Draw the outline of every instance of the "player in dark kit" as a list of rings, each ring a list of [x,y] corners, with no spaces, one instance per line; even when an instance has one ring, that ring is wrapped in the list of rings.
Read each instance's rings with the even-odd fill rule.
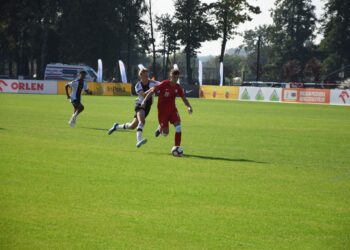
[[[156,132],[156,138],[161,134],[165,136],[169,135],[169,122],[174,125],[175,129],[175,146],[179,147],[181,143],[181,120],[177,109],[175,104],[175,100],[176,96],[180,96],[182,99],[188,110],[189,114],[192,114],[192,108],[189,102],[185,96],[183,88],[177,83],[180,73],[178,69],[173,69],[170,73],[170,80],[165,80],[150,90],[142,102],[142,106],[146,105],[147,101],[152,95],[154,93],[159,91],[158,106],[158,116],[159,126]]]
[[[81,94],[83,89],[88,94],[92,94],[92,93],[88,88],[87,83],[85,79],[86,73],[86,71],[80,71],[79,76],[79,78],[65,85],[65,89],[67,97],[71,102],[74,108],[74,111],[72,116],[68,123],[71,127],[75,127],[77,117],[84,109],[84,107],[81,102]],[[69,95],[68,88],[72,88],[72,92],[71,95]]]
[[[153,102],[153,96],[148,100],[142,108],[141,104],[148,90],[158,84],[158,82],[149,79],[148,74],[148,70],[145,68],[141,68],[139,72],[140,81],[135,85],[135,90],[138,95],[136,101],[135,110],[135,114],[134,118],[131,123],[127,123],[123,124],[114,123],[113,127],[107,132],[110,136],[114,131],[122,129],[129,129],[134,130],[137,126],[137,141],[136,146],[138,148],[147,142],[148,139],[142,138],[142,134],[143,128],[145,124],[145,119],[149,113]]]

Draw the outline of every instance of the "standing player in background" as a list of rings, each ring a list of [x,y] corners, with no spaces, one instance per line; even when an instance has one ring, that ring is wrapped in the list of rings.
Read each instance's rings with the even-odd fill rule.
[[[145,119],[149,113],[153,102],[153,96],[145,102],[145,104],[142,108],[141,104],[147,91],[152,88],[158,84],[158,82],[149,79],[148,73],[147,69],[142,67],[139,72],[140,81],[135,85],[135,90],[138,95],[136,100],[135,111],[135,115],[133,120],[129,123],[122,124],[114,123],[113,127],[107,132],[110,136],[114,131],[122,129],[127,129],[134,130],[137,126],[137,130],[136,134],[137,136],[137,140],[136,147],[139,147],[146,143],[147,143],[147,139],[143,138],[142,137],[143,128],[145,124]]]
[[[67,97],[71,102],[74,108],[73,114],[71,118],[68,123],[71,127],[75,127],[77,117],[84,109],[84,107],[81,102],[81,94],[83,89],[88,94],[92,94],[92,93],[88,88],[87,83],[85,79],[86,73],[86,71],[80,71],[79,74],[79,78],[65,85],[65,89]],[[72,92],[71,95],[69,95],[68,88],[72,88]]]
[[[170,73],[170,80],[165,80],[150,90],[142,102],[142,106],[146,105],[147,101],[152,95],[154,93],[159,91],[158,106],[158,116],[159,126],[155,134],[157,138],[161,134],[165,136],[169,135],[169,122],[174,125],[175,129],[175,147],[180,147],[181,141],[181,120],[177,109],[175,104],[175,100],[176,96],[180,96],[182,99],[188,110],[189,114],[192,114],[192,108],[184,93],[183,88],[177,83],[179,78],[180,73],[178,69],[173,69]]]

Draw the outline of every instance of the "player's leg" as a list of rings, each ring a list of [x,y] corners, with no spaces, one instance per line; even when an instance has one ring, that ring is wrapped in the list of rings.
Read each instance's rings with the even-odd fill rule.
[[[73,101],[72,102],[72,103],[74,110],[71,118],[68,123],[71,127],[75,127],[75,125],[77,117],[80,112],[80,106],[82,106],[80,102],[76,100],[75,100]]]
[[[135,107],[135,115],[133,121],[129,123],[119,124],[118,122],[114,123],[112,127],[108,130],[108,135],[111,135],[114,131],[119,130],[124,130],[128,129],[132,130],[136,128],[137,127],[139,122],[137,117],[137,113],[140,108],[140,106],[138,103]]]
[[[126,129],[132,130],[136,128],[138,124],[138,120],[135,114],[135,117],[131,122],[122,124],[117,123],[117,122],[113,124],[113,126],[108,130],[108,134],[111,135],[114,131],[119,130],[128,130]]]
[[[180,146],[181,142],[181,134],[182,136],[181,129],[181,120],[177,110],[171,115],[170,120],[170,122],[174,125],[175,129],[175,146]]]
[[[157,137],[162,133],[160,132],[161,128],[159,124],[155,132],[155,137]]]
[[[158,118],[159,124],[158,128],[156,132],[156,134],[158,130],[159,132],[158,136],[160,134],[162,134],[163,136],[167,136],[169,133],[169,116],[167,114],[159,113],[158,114]],[[157,133],[156,136],[157,138]]]
[[[147,142],[147,139],[143,139],[142,136],[143,129],[145,122],[145,110],[143,109],[139,109],[136,115],[137,115],[138,123],[136,135],[137,137],[137,141],[136,146],[139,147]]]

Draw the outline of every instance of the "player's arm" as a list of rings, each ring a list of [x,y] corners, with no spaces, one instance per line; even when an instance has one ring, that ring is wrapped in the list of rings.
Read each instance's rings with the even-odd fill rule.
[[[137,92],[138,96],[143,97],[145,97],[148,92],[149,91],[144,92],[143,90],[139,90],[141,91]]]
[[[68,82],[65,86],[65,90],[67,98],[68,99],[70,99],[70,94],[69,96],[68,88],[70,88],[70,84]]]
[[[185,96],[181,96],[181,97],[183,101],[186,106],[189,113],[190,114],[192,114],[193,111],[191,106],[188,100]]]
[[[154,92],[155,94],[155,87],[150,88],[147,92],[146,90],[146,94],[141,104],[142,107],[145,107],[145,105],[148,99],[150,99],[153,94]]]
[[[148,90],[145,92],[143,92],[143,97],[144,97],[151,91],[153,91],[153,93],[156,92],[151,89],[157,86],[161,83],[157,81],[152,81],[153,85],[153,87],[152,87]]]
[[[88,89],[88,86],[86,81],[84,81],[84,90],[87,95],[91,95],[94,93],[92,91]]]

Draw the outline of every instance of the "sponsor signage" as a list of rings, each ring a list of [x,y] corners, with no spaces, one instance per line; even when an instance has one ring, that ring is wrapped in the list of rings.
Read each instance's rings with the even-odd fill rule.
[[[238,100],[239,91],[239,87],[233,86],[217,86],[205,85],[200,87],[199,94],[200,98],[209,99],[223,99]]]
[[[199,86],[197,85],[181,84],[182,88],[183,86],[184,92],[186,97],[190,97],[197,98],[199,97]]]
[[[240,87],[239,90],[239,100],[254,101],[276,102],[281,102],[281,95],[282,91],[280,88],[276,88],[260,87],[262,88],[256,87]]]
[[[335,90],[331,90],[331,94],[330,101],[331,104],[340,105],[350,105],[350,90],[346,90],[334,89]]]
[[[93,95],[115,96],[130,96],[131,94],[131,90],[132,86],[131,84],[123,83],[105,83],[88,82],[88,86],[89,90],[93,91]],[[65,85],[70,81],[58,81],[58,91],[57,91],[59,95],[65,95]]]
[[[130,96],[131,94],[131,89],[132,85],[131,84],[117,83],[101,83],[103,84],[94,83],[95,86],[96,84],[96,88],[100,87],[102,84],[103,91],[103,95],[108,96]]]
[[[0,92],[11,93],[19,93],[40,94],[57,94],[57,81],[37,80],[27,80],[7,79],[1,79],[0,82]]]
[[[330,90],[328,89],[283,89],[282,100],[284,102],[289,102],[306,103],[325,104],[329,104],[330,102]]]

